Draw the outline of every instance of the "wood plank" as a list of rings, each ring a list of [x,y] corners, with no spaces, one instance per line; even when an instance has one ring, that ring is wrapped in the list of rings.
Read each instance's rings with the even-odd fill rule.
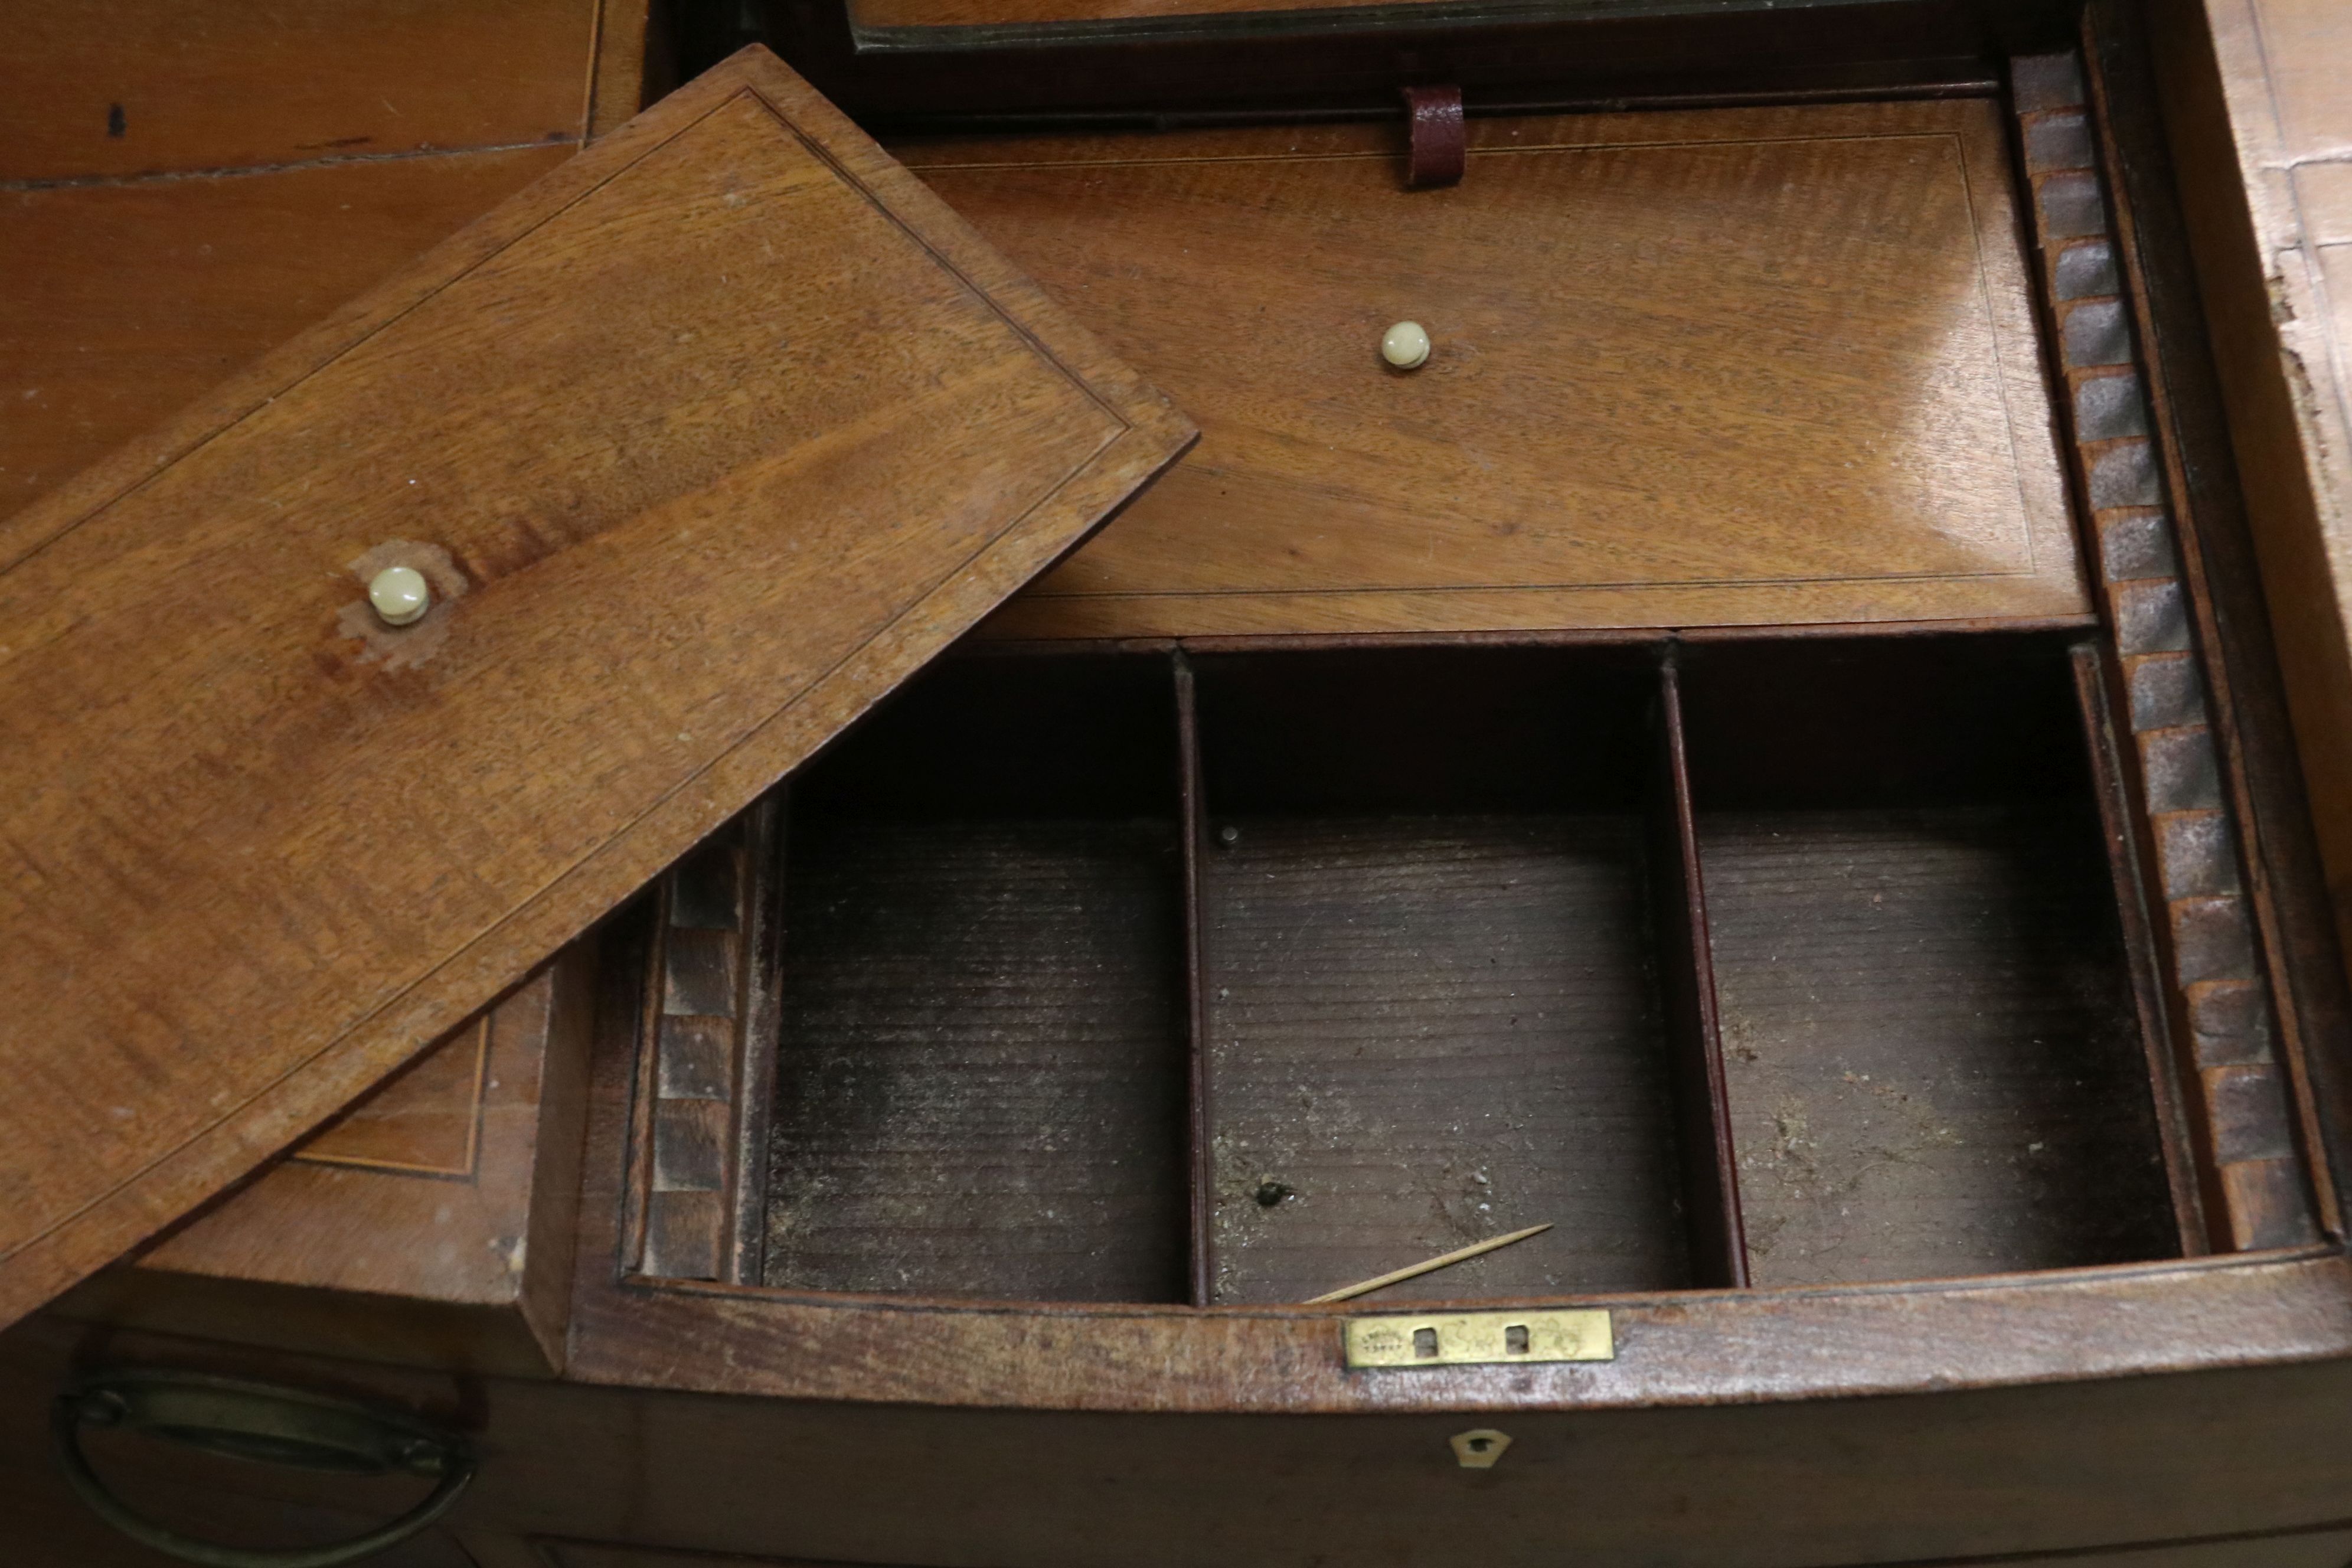
[[[13,627],[0,668],[0,752],[9,772],[0,916],[23,937],[0,956],[5,1044],[22,1090],[0,1114],[0,1321],[17,1316],[318,1125],[645,882],[1085,534],[1189,443],[1189,427],[793,76],[759,50],[709,74],[108,464],[0,526],[0,617]],[[378,626],[362,597],[369,573],[395,555],[432,572],[440,602],[415,627]]]
[[[11,18],[10,55],[18,67],[0,101],[0,180],[48,180],[237,168],[317,160],[582,141],[600,11],[611,8],[618,36],[628,34],[625,0],[512,0],[490,6],[466,0],[316,0],[292,6],[268,0],[213,0],[199,12],[153,0],[87,0],[82,5],[31,6]]]
[[[2327,254],[2340,227],[2343,160],[2352,153],[2352,100],[2345,90],[2352,37],[2341,8],[2321,0],[2167,0],[2152,9],[2149,33],[2188,229],[2286,695],[2339,935],[2352,931],[2352,336]]]
[[[0,518],[16,510],[395,270],[571,156],[564,147],[348,163],[216,179],[173,179],[0,192],[0,272],[12,281],[0,300]]]
[[[1403,192],[1391,130],[1374,125],[908,142],[896,146],[926,180],[1204,425],[1203,447],[1165,483],[991,624],[1007,637],[1905,621],[2070,616],[2086,608],[2053,436],[1999,110],[1980,101],[1473,121],[1468,176],[1448,190]],[[1423,321],[1437,346],[1421,371],[1389,371],[1374,352],[1382,329],[1400,317]]]

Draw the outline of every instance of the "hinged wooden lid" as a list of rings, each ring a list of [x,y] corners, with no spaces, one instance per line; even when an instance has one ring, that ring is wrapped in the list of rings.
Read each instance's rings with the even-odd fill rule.
[[[753,48],[682,90],[150,437],[0,530],[0,1321],[13,1320],[210,1196],[352,1100],[637,888],[1089,532],[1190,445],[1190,426],[786,68]],[[394,630],[368,608],[366,583],[388,564],[416,567],[436,590],[425,619]]]

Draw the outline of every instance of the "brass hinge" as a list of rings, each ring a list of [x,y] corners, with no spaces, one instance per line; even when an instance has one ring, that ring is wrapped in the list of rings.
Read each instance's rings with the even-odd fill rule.
[[[1349,1369],[1613,1361],[1613,1336],[1609,1311],[1587,1309],[1478,1312],[1418,1316],[1399,1314],[1350,1318],[1344,1326],[1345,1362]]]

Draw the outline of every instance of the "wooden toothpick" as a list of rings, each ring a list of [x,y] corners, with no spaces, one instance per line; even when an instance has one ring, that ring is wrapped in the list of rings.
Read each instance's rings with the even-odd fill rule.
[[[1487,1239],[1311,1299],[1307,1304],[1322,1304],[1345,1300],[1496,1251],[1553,1228],[1552,1223],[1548,1222]]]

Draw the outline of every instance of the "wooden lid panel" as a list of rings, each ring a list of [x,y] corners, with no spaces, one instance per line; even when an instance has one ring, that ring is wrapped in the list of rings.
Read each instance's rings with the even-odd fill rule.
[[[1473,119],[1465,179],[1452,187],[1407,191],[1393,125],[1265,126],[1110,134],[936,139],[900,149],[925,181],[1202,423],[1200,449],[1118,522],[1007,609],[992,629],[1017,637],[1598,629],[1845,623],[2088,620],[2089,606],[2058,456],[2008,144],[1997,104],[1968,100]],[[1407,374],[1383,365],[1375,346],[1393,321],[1418,321],[1435,341],[1428,363]]]
[[[0,1321],[37,1304],[321,1121],[629,893],[1073,544],[1189,443],[1189,428],[785,69],[763,54],[739,56],[170,426],[0,531],[0,1028],[15,1092],[0,1104]],[[415,626],[386,628],[365,605],[367,579],[393,563],[415,565],[435,585],[436,607]]]

